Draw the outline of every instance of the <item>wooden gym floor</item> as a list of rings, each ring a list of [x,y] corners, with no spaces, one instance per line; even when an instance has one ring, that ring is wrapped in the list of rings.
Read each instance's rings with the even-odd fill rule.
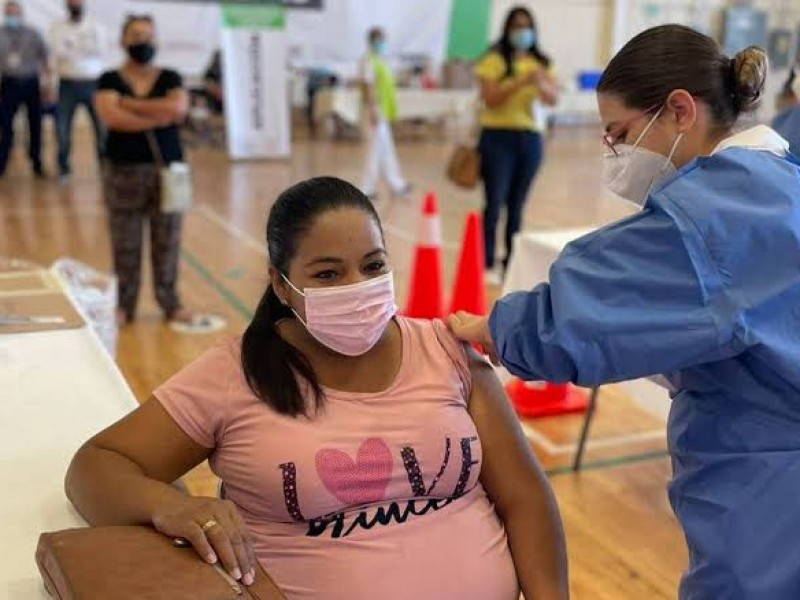
[[[584,473],[575,476],[567,469],[582,417],[560,417],[525,424],[533,445],[552,478],[567,529],[574,597],[580,600],[607,600],[674,598],[687,557],[682,535],[670,510],[665,491],[670,472],[662,421],[639,408],[620,388],[603,390]],[[364,148],[356,142],[299,139],[290,161],[231,164],[220,151],[199,147],[190,155],[196,171],[197,206],[186,221],[180,288],[187,307],[223,315],[229,324],[223,335],[242,332],[265,285],[266,261],[263,238],[267,209],[279,192],[294,182],[314,175],[333,174],[358,183]],[[73,257],[106,271],[110,270],[110,253],[102,199],[88,133],[78,133],[74,178],[67,184],[32,181],[21,147],[0,188],[0,255],[24,258],[48,265],[63,255]],[[526,229],[601,225],[628,214],[628,209],[615,201],[597,196],[601,188],[599,129],[557,129],[548,142],[547,159],[532,196],[526,216]],[[432,188],[439,194],[443,229],[446,281],[451,285],[465,214],[480,207],[480,193],[459,191],[445,182],[442,172],[453,143],[436,136],[398,141],[402,164],[416,191],[409,200],[381,200],[379,206],[393,258],[400,304],[404,301],[410,270],[416,221],[423,192]],[[180,336],[165,327],[155,306],[146,272],[138,322],[120,333],[118,364],[140,401],[145,400],[156,386],[212,345],[220,336]],[[214,494],[216,482],[204,465],[187,478],[194,493]],[[50,136],[46,147],[52,157],[55,148]]]

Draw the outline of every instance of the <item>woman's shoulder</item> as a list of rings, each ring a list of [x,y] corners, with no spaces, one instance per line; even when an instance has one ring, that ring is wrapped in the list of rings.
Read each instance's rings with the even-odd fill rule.
[[[182,76],[177,70],[166,67],[162,67],[160,71],[160,78],[170,80],[175,80],[182,81]]]
[[[232,393],[232,387],[240,377],[241,370],[238,364],[238,348],[240,344],[236,338],[224,338],[217,343],[155,390],[153,394],[163,407],[185,432],[197,443],[207,448],[212,448],[217,446],[232,415],[238,414],[249,398],[242,399],[240,394]]]
[[[175,386],[210,387],[218,389],[222,387],[228,387],[232,378],[240,371],[241,337],[235,336],[225,336],[194,360],[175,374],[160,389],[168,389]]]
[[[505,64],[505,60],[501,53],[496,48],[490,48],[486,53],[477,60],[474,67],[476,74],[480,77],[499,77],[506,71]]]
[[[438,319],[433,320],[398,317],[398,321],[401,327],[405,329],[410,346],[411,354],[415,359],[428,368],[445,367],[454,368],[468,389],[471,381],[469,360],[465,344],[457,339],[444,322]]]
[[[118,69],[111,69],[103,72],[98,79],[98,88],[102,89],[121,85],[123,81]]]
[[[451,333],[445,323],[440,319],[431,319],[411,318],[402,316],[398,316],[397,321],[403,328],[421,338],[426,343],[441,343],[442,340],[456,340],[455,336]]]

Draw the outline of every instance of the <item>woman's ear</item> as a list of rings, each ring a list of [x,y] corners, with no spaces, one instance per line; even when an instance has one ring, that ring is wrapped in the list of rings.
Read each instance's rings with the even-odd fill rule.
[[[273,266],[270,266],[269,271],[271,284],[280,302],[285,306],[290,307],[290,303],[288,302],[289,294],[288,286],[285,281],[279,270]]]
[[[697,118],[697,104],[693,96],[687,90],[677,90],[671,93],[667,101],[666,106],[669,113],[673,117],[678,129],[679,133],[687,133],[694,128]]]

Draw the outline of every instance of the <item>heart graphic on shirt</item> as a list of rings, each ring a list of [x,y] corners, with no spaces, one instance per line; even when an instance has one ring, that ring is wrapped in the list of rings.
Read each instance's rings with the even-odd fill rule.
[[[385,499],[387,488],[391,478],[393,461],[390,449],[382,439],[373,438],[365,441],[359,448],[355,462],[347,453],[338,450],[328,449],[320,450],[316,456],[316,469],[323,483],[330,493],[347,506],[359,506],[376,503]]]

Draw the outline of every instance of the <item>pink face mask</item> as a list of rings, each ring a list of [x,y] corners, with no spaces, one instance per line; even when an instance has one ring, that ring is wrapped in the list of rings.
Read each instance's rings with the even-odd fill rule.
[[[295,291],[304,297],[306,319],[305,323],[295,311],[297,317],[317,341],[339,354],[352,357],[364,355],[375,346],[382,336],[388,324],[397,312],[392,273],[384,275],[361,283],[344,286],[316,288],[306,288],[301,292],[283,275],[284,280]]]

